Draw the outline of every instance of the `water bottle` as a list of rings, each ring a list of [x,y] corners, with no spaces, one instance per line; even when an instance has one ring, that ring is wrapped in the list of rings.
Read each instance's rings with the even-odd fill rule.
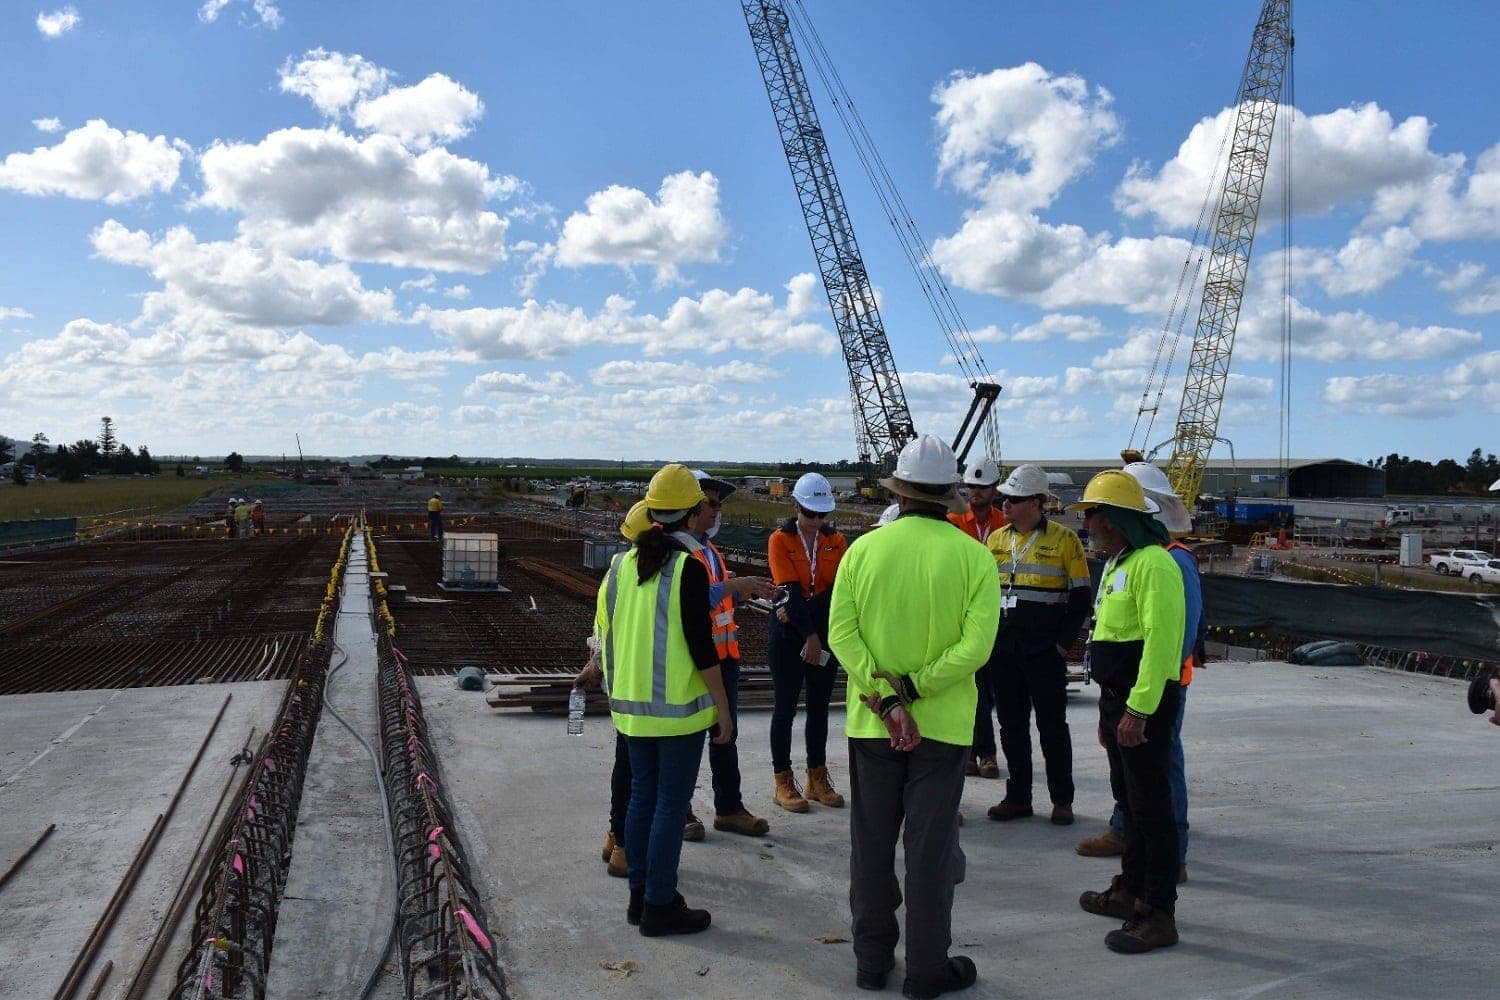
[[[581,736],[583,732],[583,725],[586,695],[582,688],[573,688],[570,693],[567,729],[567,734],[571,736]]]

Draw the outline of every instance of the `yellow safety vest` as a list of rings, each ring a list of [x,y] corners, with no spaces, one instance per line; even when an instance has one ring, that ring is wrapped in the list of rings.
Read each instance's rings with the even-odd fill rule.
[[[702,731],[718,722],[715,703],[693,660],[682,629],[681,584],[683,566],[690,557],[685,552],[672,552],[655,578],[638,584],[638,551],[633,549],[615,557],[599,591],[595,623],[601,646],[601,664],[607,681],[611,711],[617,731],[629,737],[665,737],[686,735]]]

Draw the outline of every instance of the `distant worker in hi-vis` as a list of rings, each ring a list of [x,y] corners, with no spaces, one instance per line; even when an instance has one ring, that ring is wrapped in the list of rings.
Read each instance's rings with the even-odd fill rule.
[[[434,491],[427,503],[430,540],[441,542],[444,535],[443,512],[443,503],[439,492]]]

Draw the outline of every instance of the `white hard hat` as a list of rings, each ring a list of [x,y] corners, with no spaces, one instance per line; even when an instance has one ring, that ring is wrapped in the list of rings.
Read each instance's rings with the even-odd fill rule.
[[[951,448],[934,434],[923,434],[909,442],[900,452],[892,476],[909,483],[931,486],[947,486],[955,484],[958,479],[956,458]]]
[[[1172,534],[1182,534],[1190,531],[1192,527],[1191,517],[1183,503],[1172,488],[1164,472],[1153,464],[1144,462],[1126,464],[1123,470],[1140,484],[1147,499],[1155,501],[1159,509],[1153,516]]]
[[[1045,470],[1036,465],[1029,464],[1019,466],[1013,470],[1003,483],[998,486],[998,492],[1004,495],[1014,497],[1026,497],[1050,494],[1049,484]]]
[[[963,477],[963,484],[969,486],[993,486],[1001,479],[998,464],[992,458],[984,457],[973,462],[966,470]]]
[[[703,470],[694,469],[692,472],[702,488],[710,488],[716,490],[720,501],[727,499],[729,495],[736,491],[736,487],[729,483],[711,476]]]
[[[827,513],[834,510],[835,504],[832,488],[828,481],[823,475],[816,473],[806,473],[798,479],[792,491],[792,497],[802,508],[817,513]]]
[[[887,525],[893,522],[900,514],[900,505],[897,503],[892,503],[882,511],[875,523],[876,527]]]

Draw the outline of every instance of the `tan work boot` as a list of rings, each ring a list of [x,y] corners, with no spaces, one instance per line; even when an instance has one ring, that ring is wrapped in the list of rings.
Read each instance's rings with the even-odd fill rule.
[[[980,756],[977,762],[977,775],[982,778],[989,779],[999,779],[1001,771],[995,756]]]
[[[690,809],[686,819],[683,834],[683,840],[687,842],[700,842],[705,839],[706,831],[703,824]]]
[[[1086,891],[1080,895],[1079,906],[1087,912],[1122,920],[1130,920],[1135,916],[1137,901],[1135,894],[1122,886],[1122,875],[1117,875],[1112,878],[1108,888],[1102,891]]]
[[[1141,902],[1137,902],[1133,913],[1122,928],[1112,931],[1106,936],[1105,943],[1112,951],[1130,954],[1141,953],[1178,944],[1179,938],[1173,914]]]
[[[713,821],[714,830],[736,833],[747,836],[763,836],[769,832],[769,824],[767,820],[752,815],[746,809],[742,808],[733,813],[727,814],[716,814]]]
[[[628,876],[628,866],[625,851],[622,844],[616,843],[608,860],[607,872],[610,876],[623,878]]]
[[[845,804],[844,797],[833,788],[826,765],[815,768],[808,768],[805,798],[833,808],[842,808]]]
[[[608,831],[606,839],[602,851],[601,861],[608,863],[616,845],[616,841],[613,831]]]
[[[805,813],[809,811],[809,804],[796,784],[791,770],[775,772],[775,800],[778,805],[789,812],[798,813]]]
[[[1126,846],[1123,839],[1114,834],[1112,830],[1107,830],[1100,835],[1081,839],[1075,846],[1075,852],[1081,856],[1092,857],[1109,857],[1123,855]]]
[[[979,772],[979,766],[976,758],[971,757],[966,761],[965,768],[965,776],[978,776]]]

